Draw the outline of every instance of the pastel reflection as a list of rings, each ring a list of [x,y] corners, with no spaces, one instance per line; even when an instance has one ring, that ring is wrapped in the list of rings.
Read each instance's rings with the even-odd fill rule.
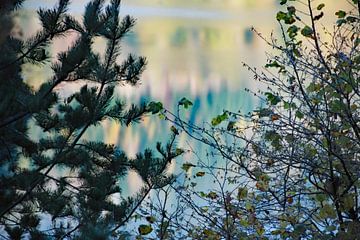
[[[215,1],[197,0],[191,1],[129,0],[123,2],[122,13],[136,16],[138,20],[133,32],[125,38],[122,51],[124,56],[130,53],[146,56],[148,60],[148,66],[142,77],[142,85],[135,87],[124,86],[117,89],[118,95],[126,99],[129,103],[147,100],[162,101],[167,109],[175,110],[178,100],[185,96],[193,101],[194,105],[186,114],[193,123],[201,124],[226,109],[246,112],[250,110],[257,104],[249,93],[244,92],[244,88],[250,88],[256,91],[258,87],[249,72],[242,67],[242,62],[246,62],[250,65],[259,67],[265,64],[265,51],[271,51],[262,40],[256,37],[250,30],[253,25],[266,36],[270,35],[271,31],[276,30],[276,22],[275,17],[277,1],[273,0],[231,0]],[[133,156],[139,151],[147,147],[154,148],[156,141],[166,141],[169,130],[169,123],[154,117],[147,118],[139,125],[133,125],[128,128],[123,128],[119,124],[107,121],[103,124],[103,128],[90,128],[87,138],[94,140],[101,140],[121,146],[129,155]],[[23,29],[25,38],[35,32],[39,23],[34,12],[39,6],[46,7],[51,7],[55,1],[45,0],[28,0],[25,4],[25,10],[20,13],[18,20]],[[51,75],[49,67],[35,67],[25,66],[24,71],[26,80],[36,87]],[[55,56],[57,52],[65,50],[75,39],[77,35],[73,34],[63,39],[58,39],[49,51]],[[80,18],[86,1],[82,0],[72,2],[70,10]],[[61,96],[66,96],[80,86],[73,84],[57,89]],[[129,181],[131,192],[135,191],[141,184],[139,179],[131,172]],[[100,39],[95,42],[94,48],[101,53],[105,43]],[[182,135],[178,142],[179,146],[186,145],[189,139]],[[331,9],[338,5],[340,1],[329,0],[327,4]],[[202,150],[201,146],[196,144],[195,148]]]

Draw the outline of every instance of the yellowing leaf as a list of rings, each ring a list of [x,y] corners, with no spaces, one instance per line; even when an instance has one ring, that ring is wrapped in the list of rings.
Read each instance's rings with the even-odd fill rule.
[[[332,218],[332,219],[336,218],[336,214],[335,210],[333,206],[328,204],[326,204],[320,209],[319,216],[324,219],[327,218]]]
[[[176,155],[180,155],[184,153],[185,151],[184,150],[180,148],[176,148],[175,153]]]
[[[218,197],[216,193],[214,192],[209,192],[207,195],[208,198],[212,199],[216,199]]]
[[[196,175],[197,177],[201,177],[205,175],[205,172],[197,172]]]
[[[149,223],[154,223],[156,220],[156,218],[152,216],[147,216],[146,219]]]
[[[238,197],[237,195],[238,200],[241,200],[246,198],[248,194],[248,191],[246,187],[242,188],[241,186],[239,189],[238,187]]]
[[[153,230],[151,226],[152,225],[140,225],[138,229],[138,232],[142,235],[146,235],[152,232]]]
[[[281,116],[277,114],[273,114],[271,117],[271,120],[274,121],[278,120],[280,117]]]
[[[186,173],[191,167],[195,167],[195,165],[190,163],[184,163],[181,168],[184,170],[185,170]]]

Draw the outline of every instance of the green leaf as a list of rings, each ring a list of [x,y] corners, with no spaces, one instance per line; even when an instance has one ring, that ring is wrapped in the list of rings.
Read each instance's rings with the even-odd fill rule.
[[[218,239],[217,236],[218,236],[216,232],[208,229],[204,229],[206,230],[203,230],[203,234],[208,238],[206,239]]]
[[[314,16],[314,21],[316,21],[320,19],[324,16],[324,12],[322,12],[318,15]]]
[[[313,37],[313,29],[308,26],[306,26],[301,30],[301,34],[306,37]]]
[[[216,194],[217,193],[212,191],[208,193],[207,196],[207,197],[211,199],[215,199],[219,196]]]
[[[153,114],[159,113],[162,109],[163,111],[163,104],[160,102],[153,102],[153,101],[149,103],[147,107],[148,108],[148,112],[149,111]]]
[[[239,188],[238,189],[238,194],[237,196],[238,200],[242,200],[246,198],[247,198],[248,194],[248,189],[245,187],[241,187]]]
[[[156,220],[157,219],[153,216],[147,216],[146,219],[149,223],[154,223]]]
[[[273,61],[265,65],[265,68],[279,68],[279,72],[283,72],[285,69],[286,68],[282,65],[280,65],[277,61]]]
[[[256,114],[257,112],[260,118],[263,117],[267,117],[273,114],[273,111],[267,108],[262,108],[254,111]]]
[[[271,131],[266,131],[264,135],[265,140],[271,142],[271,145],[277,149],[281,148],[281,141],[282,139],[280,135],[274,130],[269,130]]]
[[[152,232],[153,230],[152,226],[150,225],[145,225],[143,224],[138,227],[138,231],[140,234],[141,235],[146,235]]]
[[[324,194],[316,194],[315,199],[320,202],[322,202],[326,200],[327,198],[328,197]]]
[[[231,120],[228,124],[227,129],[229,131],[233,130],[235,126],[236,122],[232,121]]]
[[[342,112],[345,108],[346,110],[346,105],[340,100],[335,100],[331,102],[330,101],[329,106],[331,111],[335,113],[337,113]]]
[[[348,211],[354,208],[354,197],[352,195],[348,194],[344,196],[342,200],[342,204],[344,209]]]
[[[191,167],[195,167],[195,165],[190,163],[184,163],[181,168],[184,170],[185,170],[186,173]]]
[[[263,226],[257,226],[256,229],[257,234],[261,236],[265,233],[265,230]]]
[[[280,5],[283,5],[287,3],[287,0],[280,0]]]
[[[281,230],[273,230],[272,232],[271,230],[271,235],[278,235],[283,233],[283,231]]]
[[[276,19],[279,21],[284,20],[286,18],[287,14],[285,12],[279,11],[276,16]]]
[[[185,109],[189,108],[188,107],[193,105],[193,103],[184,97],[178,102],[179,107],[180,106],[184,106]]]
[[[288,6],[290,7],[287,7],[287,9],[290,15],[291,15],[295,14],[296,10],[296,8],[292,6]]]
[[[325,8],[325,5],[326,4],[322,3],[317,6],[317,10],[321,10],[324,6]]]
[[[297,34],[297,33],[300,28],[294,25],[293,25],[289,27],[287,31],[290,38],[294,38]]]
[[[297,110],[295,114],[296,117],[300,119],[301,119],[305,116],[304,115],[301,111]]]
[[[291,7],[290,6],[289,12],[285,13],[287,12],[279,11],[276,16],[277,21],[279,21],[283,20],[285,24],[292,24],[296,21],[293,15],[294,15],[295,11],[295,8]]]
[[[252,212],[254,211],[254,205],[250,202],[246,202],[245,207],[246,210]]]
[[[339,28],[342,24],[346,23],[346,20],[344,19],[338,19],[336,22],[336,23]]]
[[[175,135],[178,135],[179,133],[178,129],[174,126],[171,126],[170,129]]]
[[[220,124],[222,122],[228,119],[228,115],[227,112],[222,113],[224,114],[219,115],[214,118],[213,118],[211,122],[212,126],[216,126]]]
[[[357,47],[360,43],[360,38],[358,37],[357,37],[354,42],[354,46]]]
[[[346,16],[346,12],[342,10],[340,10],[336,12],[335,15],[339,17],[337,18],[344,18]]]
[[[332,219],[336,218],[336,214],[335,210],[333,206],[329,204],[326,204],[320,209],[319,216],[324,219],[328,218],[332,218]]]
[[[353,23],[359,20],[358,19],[358,18],[353,16],[348,16],[347,18],[346,16],[346,21],[351,22],[349,23]]]
[[[277,61],[272,61],[272,62],[265,65],[265,68],[269,68],[273,67],[277,68],[281,68],[284,66],[280,65]]]
[[[267,97],[268,103],[269,101],[271,105],[277,105],[281,100],[281,98],[279,96],[275,95],[270,92],[266,92],[265,95]]]
[[[177,156],[178,156],[184,153],[185,151],[184,150],[180,148],[176,148],[175,153]]]

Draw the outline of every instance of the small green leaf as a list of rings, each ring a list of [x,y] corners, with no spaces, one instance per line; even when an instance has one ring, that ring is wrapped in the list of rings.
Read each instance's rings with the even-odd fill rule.
[[[353,23],[359,20],[357,19],[359,18],[357,18],[353,16],[348,16],[347,18],[346,16],[346,21],[351,22],[349,23]]]
[[[297,33],[300,28],[294,25],[293,25],[289,27],[287,31],[290,38],[294,38],[297,34]]]
[[[284,66],[280,65],[277,61],[273,61],[265,65],[265,68],[269,68],[273,67],[277,68],[281,68]]]
[[[283,20],[285,24],[291,24],[295,22],[296,21],[294,17],[293,18],[294,12],[293,14],[294,9],[290,8],[290,12],[286,13],[281,11],[278,12],[276,16],[277,21],[279,21]]]
[[[339,17],[337,18],[344,18],[346,16],[346,12],[342,10],[340,10],[336,12],[335,15]]]
[[[261,226],[257,226],[256,229],[257,234],[261,236],[265,233],[265,231],[264,227],[260,225]]]
[[[279,73],[284,71],[285,69],[285,67],[277,62],[278,61],[273,61],[265,65],[265,68],[279,68]]]
[[[320,19],[324,16],[324,14],[322,11],[319,15],[315,16],[314,17],[314,21],[318,21]]]
[[[177,156],[183,154],[185,151],[184,150],[180,148],[176,148],[175,153]]]
[[[360,43],[360,38],[358,37],[357,37],[354,42],[355,47],[357,47]]]
[[[342,204],[344,209],[348,211],[354,208],[354,199],[352,195],[348,194],[344,196],[342,200]]]
[[[273,114],[273,111],[267,108],[260,108],[262,109],[255,110],[256,114],[257,112],[260,118],[263,117],[267,117]]]
[[[216,194],[217,193],[212,191],[208,193],[207,196],[207,197],[211,199],[215,199],[219,196]]]
[[[240,200],[247,198],[248,193],[248,189],[245,187],[242,187],[238,188],[238,193],[237,197],[239,201]]]
[[[328,204],[324,204],[322,208],[320,210],[319,215],[322,219],[331,218],[333,219],[336,218],[336,213],[333,206]]]
[[[296,8],[292,6],[288,6],[290,7],[287,7],[287,9],[290,15],[291,13],[291,15],[294,14],[295,14],[296,10]]]
[[[278,235],[283,233],[283,231],[281,230],[273,230],[272,232],[271,230],[271,235]]]
[[[216,126],[220,124],[222,122],[228,119],[228,115],[227,112],[222,113],[224,114],[219,115],[214,118],[213,118],[211,122],[212,126]]]
[[[338,19],[336,22],[336,23],[339,28],[342,24],[346,23],[346,20],[344,19]]]
[[[308,26],[306,26],[301,30],[301,34],[306,37],[313,37],[313,29]]]
[[[179,101],[178,105],[180,106],[184,106],[185,110],[186,109],[194,104],[189,100],[184,97]]]
[[[174,126],[171,126],[170,129],[175,135],[178,135],[179,133],[178,129]]]
[[[327,198],[325,194],[317,194],[315,197],[316,200],[320,202],[322,202],[326,200]]]
[[[326,4],[322,3],[317,6],[317,10],[321,10],[324,6],[325,8],[325,5]]]
[[[287,3],[287,0],[280,0],[280,5],[283,5]]]
[[[149,111],[153,114],[159,113],[163,108],[163,104],[160,102],[150,102],[147,107],[148,108],[148,112]]]
[[[252,212],[254,211],[254,205],[250,202],[246,202],[245,207],[246,210]]]
[[[279,11],[276,16],[276,18],[278,21],[283,20],[286,18],[287,14],[285,12]]]
[[[152,226],[150,225],[142,225],[144,224],[140,225],[138,228],[138,232],[141,234],[139,235],[146,235],[152,232],[153,230]]]
[[[300,119],[301,119],[305,116],[304,115],[301,111],[297,110],[295,114],[296,117]]]
[[[228,123],[227,130],[229,131],[233,130],[236,123],[237,122],[231,121]]]
[[[153,216],[147,216],[146,219],[149,223],[154,223],[156,220],[157,219]]]
[[[270,92],[266,92],[265,95],[267,97],[268,103],[269,101],[271,105],[277,105],[281,100],[281,98],[279,96],[275,95]]]
[[[181,168],[184,170],[185,170],[186,173],[191,167],[195,167],[195,165],[190,163],[184,163]]]

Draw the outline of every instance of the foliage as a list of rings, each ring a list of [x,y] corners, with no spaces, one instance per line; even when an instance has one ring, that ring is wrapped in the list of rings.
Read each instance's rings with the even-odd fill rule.
[[[129,55],[120,65],[118,61],[121,41],[136,22],[131,16],[119,17],[120,0],[112,0],[107,6],[103,0],[92,0],[87,4],[81,23],[67,13],[69,0],[59,0],[57,5],[52,9],[41,9],[37,11],[42,28],[30,39],[23,40],[10,34],[11,27],[2,30],[8,29],[0,47],[0,142],[0,230],[2,239],[21,239],[25,237],[29,239],[108,239],[121,233],[120,229],[130,218],[151,190],[167,185],[173,179],[164,172],[172,159],[182,153],[173,149],[175,133],[165,148],[158,144],[159,158],[150,150],[140,153],[133,159],[129,159],[123,151],[117,147],[100,141],[87,141],[84,136],[91,126],[96,126],[106,119],[116,121],[125,126],[138,121],[145,115],[159,112],[163,105],[154,103],[127,106],[114,96],[116,86],[124,84],[137,85],[146,64],[146,58]],[[24,63],[36,64],[41,66],[51,63],[53,74],[49,80],[36,89],[26,83],[21,70]],[[136,171],[145,183],[136,196],[126,198],[121,191],[126,185],[124,177],[129,171]],[[70,36],[77,38],[66,51],[57,54],[56,61],[52,61],[48,49],[55,38]],[[23,1],[6,1],[0,5],[1,16],[10,22],[11,12],[16,10]],[[61,98],[55,89],[60,85],[65,86],[71,82],[77,82],[80,89],[65,99]],[[107,44],[105,53],[101,55],[93,51],[94,38],[103,38]],[[41,137],[37,138],[28,134],[31,128],[41,129]]]
[[[319,32],[326,4],[309,0],[305,3],[283,0],[279,3],[287,9],[277,13],[276,18],[280,25],[281,42],[274,38],[267,40],[260,35],[277,53],[269,56],[268,62],[262,72],[244,64],[254,75],[255,79],[265,84],[269,88],[261,94],[263,106],[246,115],[240,112],[225,111],[213,119],[210,124],[202,126],[194,126],[179,114],[165,112],[166,116],[178,129],[210,147],[208,156],[194,151],[198,159],[197,164],[187,162],[182,166],[186,176],[183,185],[172,185],[180,202],[171,215],[169,211],[165,218],[176,234],[182,232],[184,238],[197,239],[357,239],[359,224],[359,205],[360,99],[359,85],[360,55],[360,2],[356,0],[350,1],[349,10],[341,10],[336,12],[337,21],[334,25],[334,33],[327,30]],[[216,187],[200,186],[198,177],[213,179]],[[151,206],[155,209],[161,209],[160,204]]]

